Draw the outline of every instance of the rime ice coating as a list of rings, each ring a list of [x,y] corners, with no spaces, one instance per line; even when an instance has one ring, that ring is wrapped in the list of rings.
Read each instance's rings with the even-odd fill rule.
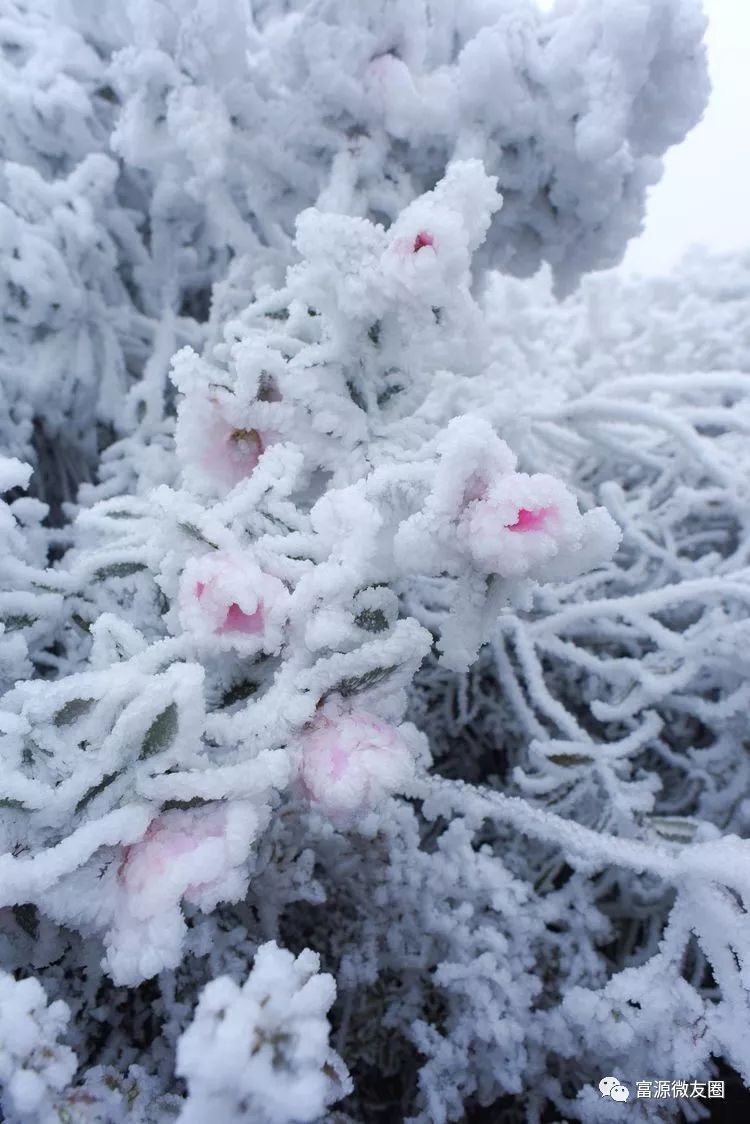
[[[612,346],[597,346],[585,299],[557,307],[485,268],[525,272],[547,259],[562,284],[620,254],[664,149],[699,114],[703,100],[700,5],[689,0],[559,0],[543,15],[534,0],[83,0],[72,4],[5,0],[2,19],[4,114],[0,284],[5,300],[0,356],[0,413],[10,455],[34,443],[35,494],[57,496],[89,470],[98,482],[79,489],[76,524],[42,527],[28,498],[0,503],[0,673],[8,687],[0,708],[0,951],[4,968],[38,972],[54,995],[70,997],[84,1068],[109,1059],[123,1084],[133,1052],[182,1099],[172,1066],[174,1041],[209,977],[242,974],[260,942],[283,935],[295,950],[314,945],[341,980],[336,1034],[364,1081],[341,1115],[362,1120],[399,1070],[408,1076],[397,1112],[418,1124],[443,1124],[513,1095],[539,1113],[599,1122],[602,1107],[584,1101],[627,1044],[632,1071],[705,1074],[719,1055],[750,1074],[742,975],[747,936],[747,754],[747,328],[747,269],[656,294],[663,313],[612,298],[612,277],[599,290]],[[324,1036],[322,1000],[311,1025],[289,1019],[299,982],[283,954],[261,961],[249,1018],[209,1001],[183,1054],[193,1122],[322,1114],[332,1058],[303,1051]],[[530,598],[534,582],[584,572],[614,548],[616,535],[604,501],[626,529],[623,552],[610,568]],[[139,1084],[127,1124],[173,1120]],[[93,1117],[75,1087],[55,1119]],[[423,731],[420,754],[403,753],[408,710]],[[34,1093],[25,1060],[10,1051],[19,1091]],[[649,925],[627,925],[643,911],[644,872],[649,886]],[[291,789],[347,829],[334,833]],[[9,488],[25,482],[15,461],[0,471]],[[165,969],[158,987],[122,991]],[[602,897],[600,869],[619,898]],[[66,554],[45,570],[49,546]]]
[[[58,1119],[51,1106],[56,1094],[66,1086],[77,1069],[77,1060],[70,1047],[59,1044],[57,1038],[65,1029],[70,1017],[69,1009],[63,1001],[57,1000],[48,1005],[44,989],[34,977],[16,980],[11,975],[0,971],[0,1085],[5,1091],[3,1098],[3,1119],[30,1121]]]
[[[296,958],[272,941],[258,948],[250,974],[241,988],[227,976],[213,980],[203,991],[192,1022],[180,1039],[177,1052],[177,1070],[188,1082],[188,1098],[178,1124],[205,1124],[210,1120],[249,1124],[304,1124],[320,1119],[328,1104],[351,1090],[352,1084],[342,1059],[330,1048],[327,1014],[336,996],[334,977],[320,972],[320,957],[306,948]]]

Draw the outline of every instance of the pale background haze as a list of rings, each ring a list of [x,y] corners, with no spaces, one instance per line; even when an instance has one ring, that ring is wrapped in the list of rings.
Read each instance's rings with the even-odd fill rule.
[[[670,150],[665,161],[665,173],[661,182],[651,191],[644,233],[631,244],[623,265],[628,271],[652,274],[667,272],[692,245],[701,244],[718,251],[750,248],[750,0],[702,0],[710,23],[707,38],[713,95],[703,120],[679,147]],[[537,0],[542,8],[551,8],[555,0]]]
[[[703,0],[709,20],[708,45],[713,94],[704,119],[681,145],[666,155],[664,180],[651,191],[644,235],[632,244],[624,261],[627,269],[654,274],[668,270],[692,244],[701,243],[719,251],[750,248],[750,0]]]

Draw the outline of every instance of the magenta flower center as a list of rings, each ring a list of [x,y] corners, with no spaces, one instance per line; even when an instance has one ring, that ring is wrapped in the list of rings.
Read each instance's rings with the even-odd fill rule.
[[[519,509],[517,519],[515,523],[506,525],[506,529],[515,532],[528,532],[542,529],[547,518],[551,514],[553,509],[549,506],[535,510],[523,508]]]
[[[260,605],[253,614],[246,614],[237,603],[232,603],[229,607],[224,622],[219,629],[219,633],[231,631],[252,634],[260,633],[263,628],[263,611]]]
[[[430,233],[426,231],[420,231],[415,238],[413,246],[413,252],[415,253],[427,246],[434,247],[434,236]]]
[[[260,603],[257,609],[251,614],[245,613],[236,602],[229,605],[224,621],[217,630],[219,633],[232,632],[238,632],[248,634],[256,634],[262,632],[264,625],[263,607]],[[200,601],[206,587],[204,582],[198,581],[195,587],[196,598]]]

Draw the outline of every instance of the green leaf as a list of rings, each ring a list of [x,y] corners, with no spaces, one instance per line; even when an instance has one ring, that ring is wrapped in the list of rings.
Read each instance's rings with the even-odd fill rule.
[[[100,794],[115,780],[122,774],[123,770],[118,770],[114,772],[106,775],[95,785],[84,793],[76,805],[75,812],[78,813],[85,809],[92,800]]]
[[[206,538],[197,527],[190,523],[184,522],[178,523],[178,528],[190,537],[207,545],[215,549],[219,549],[218,545]]]
[[[20,614],[18,615],[13,615],[3,619],[2,623],[5,625],[6,632],[13,632],[32,625],[37,619],[26,614]]]
[[[226,691],[222,698],[221,703],[222,707],[227,707],[247,699],[257,692],[259,686],[255,683],[250,681],[244,681],[234,685]]]
[[[86,715],[95,704],[96,700],[76,698],[68,701],[54,716],[53,720],[55,725],[59,727],[69,725]]]
[[[691,842],[694,837],[697,825],[691,821],[675,817],[661,817],[655,816],[650,818],[651,827],[664,839],[673,842],[685,844]]]
[[[378,609],[371,609],[365,608],[355,618],[355,624],[359,627],[367,631],[374,632],[379,632],[386,631],[389,627],[387,619],[382,610]]]
[[[202,807],[212,803],[216,803],[216,801],[210,800],[197,796],[186,800],[170,800],[164,803],[161,808],[161,812],[172,810],[187,810]]]
[[[288,309],[284,308],[266,312],[265,316],[270,319],[274,320],[285,321],[288,319],[289,314]]]
[[[347,388],[351,398],[355,405],[364,412],[366,412],[366,404],[364,399],[358,388],[356,386],[352,381],[347,381]]]
[[[589,756],[581,754],[557,754],[557,755],[548,755],[547,760],[554,764],[564,767],[572,767],[580,765],[589,764],[593,763],[593,758]]]
[[[172,703],[155,718],[144,737],[140,754],[140,758],[147,758],[166,749],[173,741],[176,735],[178,727],[178,711],[176,703]]]
[[[13,798],[0,796],[0,809],[4,808],[12,810],[25,810],[25,805],[21,802]]]
[[[14,918],[21,929],[35,941],[38,935],[39,925],[38,909],[35,906],[29,903],[25,903],[12,907]]]
[[[95,95],[112,104],[118,104],[119,100],[115,92],[111,86],[105,85],[95,91]]]
[[[118,562],[98,569],[95,573],[96,580],[103,580],[113,577],[126,577],[146,569],[145,563],[137,562]]]
[[[376,320],[369,328],[367,333],[368,337],[373,344],[378,347],[381,333],[381,322]]]
[[[336,684],[325,694],[337,693],[345,699],[385,681],[397,669],[397,665],[373,668],[359,676],[347,677]]]
[[[382,407],[393,397],[405,390],[402,384],[394,384],[385,388],[377,397],[378,405]]]

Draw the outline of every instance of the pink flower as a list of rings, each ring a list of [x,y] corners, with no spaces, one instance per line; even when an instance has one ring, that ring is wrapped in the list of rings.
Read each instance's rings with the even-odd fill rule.
[[[319,716],[301,737],[302,753],[300,779],[302,791],[312,804],[341,826],[349,825],[357,816],[371,810],[384,798],[404,785],[413,773],[413,754],[397,728],[364,711],[337,713],[333,711]]]
[[[485,572],[511,578],[529,576],[543,578],[550,564],[580,550],[583,545],[586,527],[585,518],[579,513],[576,499],[559,480],[545,474],[508,473],[496,479],[479,498],[468,503],[460,522],[460,532],[476,565]]]
[[[428,248],[432,250],[433,254],[428,256],[432,258],[437,251],[437,242],[434,234],[427,230],[420,230],[415,234],[409,234],[396,238],[393,244],[393,250],[399,260],[411,257]],[[423,256],[420,262],[421,267],[426,264]]]
[[[253,805],[243,800],[210,804],[191,810],[175,809],[163,812],[152,821],[142,838],[122,850],[121,861],[114,879],[114,898],[110,925],[104,937],[109,972],[118,984],[132,986],[167,968],[176,968],[182,957],[184,940],[187,930],[180,903],[187,901],[208,913],[222,901],[238,901],[247,892],[247,857],[262,822]]]
[[[213,394],[208,396],[198,391],[185,396],[180,405],[176,435],[177,450],[193,484],[207,484],[221,493],[229,490],[253,473],[268,442],[247,417],[248,411],[229,394]],[[269,388],[268,393],[275,393]]]
[[[263,441],[257,430],[232,426],[221,414],[217,404],[212,402],[213,415],[209,415],[205,445],[200,461],[203,468],[220,482],[232,487],[250,475],[254,471],[264,450]]]
[[[124,848],[122,860],[118,872],[118,881],[131,902],[146,907],[151,898],[171,897],[195,900],[207,889],[213,877],[220,876],[224,856],[225,817],[222,809],[215,809],[209,814],[199,818],[192,812],[168,812],[152,821],[142,839]]]
[[[263,631],[264,616],[262,603],[258,603],[256,610],[250,614],[244,612],[236,602],[232,602],[227,609],[225,618],[216,631],[222,633],[234,631],[244,633],[257,634]],[[204,595],[206,588],[206,583],[197,581],[195,591],[196,597],[199,601]]]
[[[516,522],[506,525],[507,530],[514,532],[527,532],[537,530],[542,530],[548,517],[554,517],[555,509],[552,507],[543,507],[536,510],[530,510],[522,507],[519,511]]]
[[[428,247],[435,247],[435,240],[433,235],[427,231],[420,231],[415,237],[413,245],[413,252],[416,253],[423,248]]]
[[[278,650],[283,640],[283,632],[287,617],[289,595],[281,580],[260,570],[251,555],[216,552],[188,561],[181,581],[179,614],[182,627],[199,641],[224,649],[234,649],[247,654]]]

